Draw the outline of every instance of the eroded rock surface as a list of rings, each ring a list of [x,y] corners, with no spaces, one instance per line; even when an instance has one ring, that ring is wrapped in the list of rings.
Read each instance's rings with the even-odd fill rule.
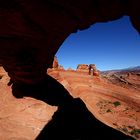
[[[79,64],[77,67],[76,71],[83,72],[88,72],[89,70],[89,66],[86,64]]]
[[[57,69],[58,69],[59,65],[57,57],[55,56],[53,61],[53,65],[52,68]]]
[[[115,131],[103,124],[104,123],[123,132],[127,129],[129,131],[124,133],[129,134],[135,130],[140,130],[140,123],[139,96],[139,92],[133,89],[129,89],[107,83],[104,79],[94,78],[90,75],[73,71],[65,71],[55,70],[49,72],[49,75],[53,76],[58,81],[65,86],[71,95],[75,98],[79,97],[80,99],[73,100],[70,106],[67,99],[66,96],[62,97],[62,92],[58,92],[58,88],[55,96],[53,90],[49,90],[50,96],[46,91],[46,95],[49,99],[52,94],[53,100],[49,103],[54,103],[51,105],[43,102],[32,98],[26,97],[18,99],[13,96],[11,86],[6,85],[10,79],[2,69],[3,76],[0,82],[0,136],[1,140],[34,140],[39,134],[43,129],[42,133],[47,134],[48,139],[51,140],[52,137],[61,137],[62,133],[68,134],[71,140],[76,136],[77,138],[94,139],[100,140],[100,136],[106,137],[110,140],[114,139]],[[136,139],[139,140],[139,134],[132,134]],[[94,114],[97,118],[102,121],[103,123],[99,122],[92,115]],[[110,139],[110,131],[113,137]],[[89,113],[86,107],[87,107],[90,111]],[[102,135],[99,136],[100,131]],[[57,100],[55,101],[56,97],[57,95]],[[59,100],[59,103],[55,102]],[[41,91],[38,93],[41,94]],[[66,98],[64,101],[63,98]]]
[[[123,1],[117,0],[113,1],[109,0],[105,1],[99,0],[100,1],[88,0],[67,1],[63,0],[19,0],[21,1],[15,0],[11,1],[7,0],[0,1],[0,63],[8,73],[10,77],[13,84],[12,87],[12,93],[11,88],[4,84],[1,84],[2,88],[1,89],[2,96],[1,98],[6,105],[7,95],[9,94],[11,98],[7,103],[10,103],[10,101],[15,101],[14,105],[20,103],[15,99],[13,98],[12,94],[16,97],[29,96],[46,102],[48,101],[43,91],[50,93],[62,92],[58,87],[64,90],[62,86],[61,86],[48,76],[46,76],[46,69],[53,63],[54,56],[61,45],[64,41],[71,33],[87,28],[91,25],[98,22],[106,22],[118,19],[125,15],[128,15],[135,29],[140,33],[139,8],[140,3],[139,0],[127,0]],[[3,126],[3,116],[0,120],[2,124],[0,126],[2,126],[0,131],[1,139],[5,139],[10,136],[11,137],[6,139],[16,139],[17,136],[19,136],[23,139],[28,139],[27,137],[32,134],[34,135],[30,140],[35,137],[34,132],[29,134],[29,131],[27,127],[26,135],[22,136],[18,133],[24,133],[24,129],[19,129],[19,127],[33,126],[24,123],[26,122],[19,123],[16,118],[17,123],[14,127],[14,123],[12,128],[17,127],[16,131],[11,136],[13,129],[11,129],[12,124],[14,119],[10,120],[9,118],[5,121]],[[50,94],[46,96],[51,96],[51,102],[55,103],[55,101]],[[32,127],[28,128],[33,132]],[[5,133],[5,135],[2,135],[1,132]],[[7,94],[2,94],[8,91]],[[3,112],[7,109],[2,109]],[[13,106],[12,109],[17,107]],[[19,117],[19,121],[20,119],[23,117]],[[52,87],[55,85],[55,88]]]
[[[32,1],[24,0],[16,1],[18,0],[9,1],[5,0],[0,2],[0,14],[1,12],[0,21],[0,44],[1,48],[0,55],[0,62],[8,73],[14,83],[19,83],[32,84],[36,84],[40,82],[44,79],[46,73],[46,69],[51,66],[54,56],[61,45],[64,41],[71,33],[75,32],[80,29],[81,30],[87,28],[91,25],[95,23],[102,22],[106,22],[118,19],[125,15],[130,17],[133,27],[140,33],[140,23],[139,19],[140,13],[139,7],[140,3],[139,0],[124,0],[126,1],[117,0],[113,1],[109,0],[105,1],[101,0],[79,0],[73,1],[57,0],[38,0]]]
[[[2,67],[0,67],[0,74],[3,75],[1,80],[0,78],[0,139],[3,140],[34,140],[43,128],[45,124],[49,122],[52,118],[52,116],[57,109],[57,107],[53,106],[51,106],[41,101],[31,98],[27,98],[17,99],[12,95],[12,91],[11,86],[8,86],[7,83],[8,83],[10,79]]]
[[[98,78],[98,77],[91,78],[93,77],[87,73],[83,73],[66,71],[62,72],[58,71],[56,71],[48,74],[52,75],[55,78],[62,84],[63,84],[70,93],[72,96],[81,98],[87,106],[90,111],[100,120],[106,124],[125,133],[134,137],[136,138],[134,139],[140,140],[140,132],[139,134],[140,126],[140,104],[139,106],[140,100],[140,92],[139,88],[135,88],[131,85],[127,84],[126,85],[120,84],[120,81],[114,81],[114,83],[109,82],[106,78],[102,77]],[[135,77],[135,75],[131,75],[131,81],[132,79],[134,86],[140,78],[137,77],[137,80],[134,81]]]

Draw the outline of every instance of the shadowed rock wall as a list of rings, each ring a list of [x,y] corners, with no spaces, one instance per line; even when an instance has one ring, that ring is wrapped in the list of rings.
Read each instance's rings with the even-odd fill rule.
[[[81,0],[71,1],[59,0],[14,0],[12,1],[8,0],[0,1],[0,49],[1,47],[0,56],[0,62],[4,67],[14,82],[19,83],[35,84],[41,81],[46,73],[46,69],[51,65],[55,54],[63,42],[71,33],[76,31],[79,29],[84,29],[97,22],[105,22],[117,19],[125,15],[129,15],[134,27],[140,32],[139,19],[139,0],[124,0],[126,1],[118,0]]]
[[[53,63],[54,56],[61,45],[64,41],[71,33],[87,28],[91,25],[98,22],[105,22],[121,18],[122,16],[127,15],[129,16],[133,26],[140,32],[140,13],[139,7],[140,3],[139,0],[71,0],[67,1],[65,0],[0,0],[0,63],[8,73],[13,83],[12,90],[14,97],[20,98],[26,96],[32,97],[43,101],[51,105],[59,106],[60,110],[54,114],[53,121],[50,121],[49,125],[45,129],[49,130],[48,136],[53,133],[54,124],[57,124],[56,133],[62,130],[66,130],[65,127],[61,129],[61,124],[58,116],[64,116],[67,112],[72,106],[72,111],[68,112],[68,114],[75,114],[75,105],[83,108],[79,114],[83,114],[86,107],[82,102],[76,103],[74,99],[70,97],[67,91],[63,87],[50,77],[46,75],[46,71],[49,66]],[[75,130],[82,125],[77,125],[78,127],[75,127],[69,123],[70,128],[75,128]],[[79,136],[85,130],[90,130],[80,127],[83,130],[78,132]],[[116,131],[108,129],[108,134]],[[69,116],[65,116],[65,120],[69,120]],[[39,137],[44,136],[44,130],[41,134]],[[120,134],[120,140],[125,135]],[[68,126],[66,125],[67,121],[64,121],[64,126]],[[99,126],[103,126],[96,124],[95,128]],[[90,113],[88,118],[92,118]],[[90,124],[90,120],[85,125]],[[106,130],[106,125],[102,130]],[[55,137],[56,135],[51,135]],[[57,96],[61,96],[60,98]],[[85,121],[81,121],[80,123]],[[79,108],[76,109],[80,110]]]

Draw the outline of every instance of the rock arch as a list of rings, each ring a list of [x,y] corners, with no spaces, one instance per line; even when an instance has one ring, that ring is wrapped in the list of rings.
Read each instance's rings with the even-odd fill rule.
[[[51,66],[55,55],[57,51],[63,42],[70,34],[79,30],[86,29],[91,25],[98,22],[106,22],[118,19],[125,15],[129,16],[133,26],[140,34],[140,12],[139,7],[140,3],[139,0],[68,0],[70,1],[62,0],[4,0],[0,2],[0,63],[8,73],[13,83],[13,93],[20,93],[17,97],[30,96],[41,100],[47,102],[48,100],[46,97],[44,100],[44,92],[39,95],[40,88],[45,91],[49,89],[46,88],[53,88],[51,83],[55,84],[54,93],[58,92],[66,92],[62,86],[59,89],[56,82],[49,77],[46,78],[46,69]],[[60,103],[63,104],[62,99],[63,98],[67,105],[72,99],[71,97],[59,94],[63,97],[60,99]],[[56,100],[51,98],[50,102],[56,102]],[[52,97],[50,94],[47,96]],[[56,97],[59,95],[57,93]],[[21,94],[22,90],[23,94]]]
[[[52,64],[54,56],[57,51],[63,42],[69,35],[70,33],[87,28],[91,25],[98,22],[105,22],[118,19],[125,15],[128,15],[135,29],[140,33],[140,12],[139,7],[140,3],[139,0],[124,0],[126,1],[118,0],[105,0],[78,0],[74,1],[56,0],[29,0],[21,0],[19,1],[15,0],[11,1],[8,0],[0,2],[0,44],[1,48],[0,55],[0,62],[4,67],[7,71],[12,80],[17,83],[23,83],[32,84],[40,82],[43,78],[46,73],[46,69]]]
[[[89,75],[98,76],[99,76],[99,73],[97,69],[96,68],[95,64],[90,64],[89,67]]]

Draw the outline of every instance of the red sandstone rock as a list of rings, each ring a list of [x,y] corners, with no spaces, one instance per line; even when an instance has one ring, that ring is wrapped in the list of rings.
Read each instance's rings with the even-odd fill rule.
[[[48,68],[47,70],[48,72],[54,70],[60,70],[64,71],[64,68],[61,64],[60,66],[57,58],[55,55],[52,65],[52,68]]]
[[[140,14],[139,6],[140,4],[139,0],[128,0],[122,1],[118,0],[112,1],[102,1],[97,2],[92,0],[80,0],[75,1],[55,0],[42,1],[38,0],[34,1],[19,1],[15,0],[6,2],[8,1],[0,1],[0,14],[1,12],[0,21],[0,37],[1,35],[0,44],[1,48],[0,55],[0,62],[8,73],[12,80],[17,83],[32,84],[36,84],[42,81],[46,73],[46,69],[51,66],[54,56],[61,45],[68,36],[72,33],[80,29],[81,30],[87,28],[91,25],[95,23],[102,22],[106,22],[118,19],[125,15],[129,16],[133,26],[140,33],[139,18]]]
[[[72,96],[76,97],[80,97],[86,104],[89,110],[99,119],[108,125],[117,129],[120,129],[123,133],[123,129],[129,129],[127,133],[126,131],[125,133],[130,135],[129,131],[130,133],[133,130],[128,128],[128,126],[133,124],[138,131],[140,128],[140,108],[139,110],[140,104],[139,106],[140,98],[139,96],[140,92],[140,88],[135,89],[128,85],[125,87],[117,83],[112,84],[105,79],[96,77],[92,78],[92,77],[84,73],[66,71],[64,72],[59,72],[59,76],[58,78],[58,74],[56,79],[63,84],[71,94]],[[114,102],[117,102],[116,101],[120,102],[121,105],[118,107],[114,107]],[[132,135],[138,140],[140,139],[140,135]],[[133,114],[135,118],[130,118],[131,114]],[[137,81],[134,82],[140,81],[140,77],[137,77]],[[55,74],[54,76],[52,72],[51,74],[55,79]],[[63,80],[59,80],[63,77]],[[65,80],[64,84],[63,81],[64,80]],[[131,79],[133,79],[132,76]]]
[[[65,70],[63,66],[61,65],[59,65],[58,68],[58,70]]]
[[[0,68],[0,75],[2,75],[2,79],[0,79],[0,139],[3,140],[22,140],[20,139],[29,140],[34,140],[44,126],[51,118],[53,114],[57,109],[57,107],[54,107],[46,104],[41,101],[31,98],[16,99],[14,96],[13,98],[11,86],[8,86],[7,83],[8,83],[10,78],[9,78],[7,74],[1,66]]]
[[[98,76],[99,76],[99,72],[96,67],[95,64],[90,64],[89,67],[89,75]]]
[[[42,81],[46,74],[46,69],[52,64],[53,58],[58,49],[65,39],[73,32],[79,29],[84,29],[97,22],[105,22],[118,19],[122,16],[127,15],[129,16],[133,26],[140,32],[139,19],[139,0],[119,1],[121,0],[111,1],[99,1],[99,2],[90,0],[70,1],[61,0],[59,1],[54,0],[42,1],[29,1],[23,0],[25,1],[1,1],[0,4],[0,37],[1,35],[0,44],[1,48],[0,55],[0,62],[8,73],[10,77],[14,82],[22,84],[36,84]],[[35,128],[31,126],[33,125],[26,122],[31,121],[29,115],[27,119],[29,119],[28,121],[23,117],[19,117],[14,120],[15,115],[11,119],[9,114],[4,117],[0,118],[1,123],[0,128],[1,139],[19,139],[19,137],[23,139],[31,139],[35,137],[36,133]],[[132,92],[134,97],[132,98],[128,91],[121,89],[116,88],[114,91],[111,86],[111,91],[109,92],[108,89],[110,89],[110,85],[107,85],[105,89],[105,93],[109,93],[108,92],[117,96],[117,99],[123,95],[121,94],[117,95],[116,93],[122,91],[127,91],[124,94],[128,93],[128,95],[123,97],[127,102],[131,103],[131,100],[133,104],[138,101],[139,97],[136,92]],[[2,96],[0,99],[4,101],[7,106],[12,106],[8,103],[15,101],[14,104],[19,105],[19,102],[15,102],[18,101],[11,96],[11,89],[5,84],[1,84],[1,92],[0,96]],[[78,87],[73,85],[72,91],[79,90],[79,93],[82,93],[82,87],[84,92],[88,90],[82,86]],[[94,90],[95,93],[104,93],[104,87],[103,89],[99,86],[100,84],[96,81],[99,85],[94,84],[97,86]],[[13,111],[13,107],[7,110],[8,113],[14,112],[14,115],[19,113],[20,114],[23,110],[18,111],[18,113]],[[89,101],[88,96],[91,96],[91,94],[86,97],[87,102]],[[81,98],[87,95],[84,93]],[[16,120],[21,119],[22,123]],[[31,119],[34,115],[34,112],[31,116]],[[1,111],[5,110],[4,106]],[[7,100],[10,96],[11,100]],[[33,133],[29,133],[30,129]],[[73,83],[72,78],[70,83]],[[88,106],[91,107],[92,103]],[[94,85],[88,85],[91,87]],[[31,114],[30,110],[28,114]],[[80,80],[76,78],[77,81]],[[8,92],[8,94],[3,94]],[[85,82],[83,85],[85,86]],[[130,95],[130,97],[126,96]]]
[[[76,71],[81,72],[87,72],[88,73],[89,68],[87,64],[79,64],[77,67]]]
[[[69,71],[75,71],[70,67],[66,70]]]
[[[130,87],[125,88],[114,84],[108,83],[105,79],[101,78],[100,80],[96,77],[92,78],[92,77],[84,73],[82,74],[77,72],[65,71],[53,71],[55,70],[49,72],[49,74],[58,80],[62,84],[64,85],[73,97],[79,97],[83,100],[90,111],[100,120],[108,125],[113,127],[117,129],[121,128],[122,131],[125,125],[130,132],[132,130],[126,126],[135,126],[135,128],[140,129],[140,114],[139,105],[140,99],[139,97],[140,91],[134,88]],[[47,122],[51,120],[54,113],[58,108],[54,106],[51,106],[33,98],[29,98],[17,99],[13,97],[11,87],[7,85],[7,80],[2,80],[5,79],[9,79],[6,73],[5,73],[1,67],[0,70],[3,75],[2,79],[0,80],[0,140],[6,140],[11,139],[18,140],[22,139],[29,140],[34,140]],[[114,107],[113,102],[118,101],[122,104],[118,107]],[[129,78],[133,79],[133,83],[134,81],[133,76],[136,78],[136,75],[132,75]],[[107,111],[111,109],[111,112]],[[139,140],[139,138],[136,139]]]
[[[57,57],[55,56],[53,61],[53,65],[52,68],[57,69],[58,69],[59,65]]]
[[[85,72],[89,74],[89,75],[98,76],[100,75],[99,72],[96,67],[95,64],[89,64],[91,65],[83,64],[79,64],[77,67],[76,71],[79,72]]]

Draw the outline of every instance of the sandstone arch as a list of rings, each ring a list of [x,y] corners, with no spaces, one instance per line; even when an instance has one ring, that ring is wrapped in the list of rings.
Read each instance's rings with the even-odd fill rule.
[[[54,56],[57,51],[65,39],[73,32],[87,28],[91,25],[98,22],[105,22],[118,19],[125,15],[129,16],[133,26],[140,34],[140,12],[139,7],[140,3],[139,0],[68,0],[70,1],[62,0],[0,0],[0,5],[0,62],[8,73],[13,83],[13,94],[19,92],[21,95],[14,95],[17,97],[30,96],[42,100],[46,101],[47,99],[43,97],[44,91],[40,96],[37,91],[44,88],[46,92],[46,84],[50,82],[55,83],[51,78],[46,77],[46,69],[52,64]],[[58,83],[56,83],[56,90],[54,87],[54,92],[56,92],[58,87]],[[68,101],[74,100],[68,97]],[[47,85],[47,86],[52,88],[51,84]],[[63,86],[60,90],[64,91]],[[55,102],[54,97],[51,101]],[[36,89],[34,85],[38,85]],[[60,98],[61,105],[63,103]],[[24,92],[21,94],[21,89]],[[47,96],[51,96],[50,94]]]
[[[46,69],[51,65],[55,54],[64,40],[66,39],[69,34],[78,30],[84,29],[97,22],[105,22],[113,20],[120,18],[125,15],[129,16],[132,23],[136,30],[140,33],[140,22],[139,18],[140,14],[139,6],[140,4],[139,0],[124,0],[126,1],[118,0],[78,0],[74,1],[56,0],[29,0],[31,1],[25,0],[14,0],[12,1],[6,0],[0,2],[0,43],[1,47],[0,56],[0,62],[5,68],[14,82],[32,84],[40,82],[43,78],[46,73]]]
[[[99,76],[99,73],[96,68],[95,64],[90,64],[89,67],[89,75],[98,76]]]

